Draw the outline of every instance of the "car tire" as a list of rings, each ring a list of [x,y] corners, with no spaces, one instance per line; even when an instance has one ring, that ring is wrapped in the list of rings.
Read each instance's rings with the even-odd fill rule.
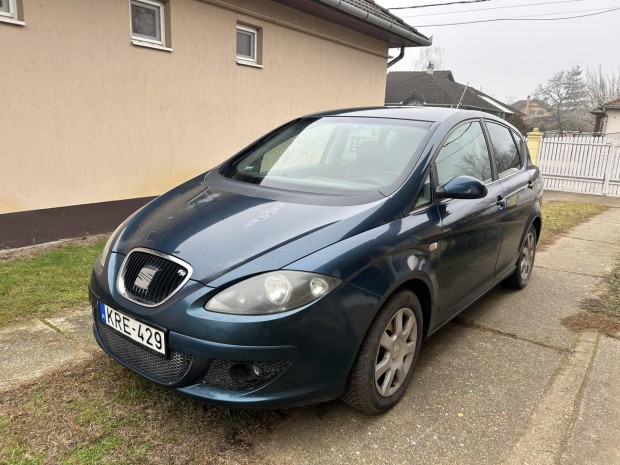
[[[410,380],[420,352],[422,338],[423,320],[420,302],[412,291],[399,291],[385,302],[370,327],[360,349],[350,375],[348,384],[342,399],[351,406],[368,414],[377,414],[387,411],[401,399]]]
[[[530,279],[534,264],[537,240],[537,233],[535,227],[531,225],[524,238],[520,249],[516,268],[512,274],[504,281],[504,286],[515,289],[522,289],[526,287]]]

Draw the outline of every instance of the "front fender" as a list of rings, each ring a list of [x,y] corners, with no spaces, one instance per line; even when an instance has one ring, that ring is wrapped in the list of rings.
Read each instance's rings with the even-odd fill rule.
[[[439,251],[430,245],[438,241],[441,233],[441,222],[436,205],[414,212],[408,216],[366,231],[327,247],[286,266],[285,269],[310,271],[338,278],[375,295],[379,298],[376,313],[385,300],[397,289],[405,283],[414,279],[422,281],[429,290],[432,302],[436,301],[435,294],[437,287],[434,274],[439,258]]]

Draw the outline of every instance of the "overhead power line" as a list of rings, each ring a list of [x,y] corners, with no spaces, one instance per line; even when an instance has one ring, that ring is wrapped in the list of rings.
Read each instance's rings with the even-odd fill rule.
[[[545,2],[541,1],[541,2],[507,6],[481,8],[465,10],[457,10],[446,12],[441,12],[421,14],[416,14],[418,13],[412,15],[400,16],[402,18],[418,17],[427,16],[448,15],[455,14],[465,14],[475,12],[495,10],[504,9],[510,9],[534,6],[568,3],[582,2],[587,0],[554,0],[556,1]]]
[[[461,0],[457,1],[454,1],[446,3],[429,4],[412,6],[400,7],[386,8],[390,10],[413,9],[418,8],[434,7],[441,6],[446,6],[458,4],[467,4],[485,2],[492,1],[490,0]]]
[[[553,18],[538,18],[533,16],[544,16],[542,15],[532,15],[520,17],[504,18],[497,18],[481,20],[466,21],[462,22],[437,24],[416,25],[415,28],[430,27],[436,27],[471,24],[506,21],[554,21],[567,20],[593,16],[611,12],[620,10],[620,7],[592,13],[574,16]],[[560,13],[551,13],[555,15]],[[582,10],[585,11],[593,11],[591,10]],[[548,13],[543,15],[549,15]]]

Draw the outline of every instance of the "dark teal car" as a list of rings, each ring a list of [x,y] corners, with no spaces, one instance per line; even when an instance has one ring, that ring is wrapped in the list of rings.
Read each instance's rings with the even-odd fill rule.
[[[424,340],[499,283],[522,289],[530,280],[541,223],[542,180],[518,131],[504,121],[485,113],[434,108],[412,107],[343,110],[301,117],[269,133],[221,165],[160,196],[130,217],[114,232],[93,269],[90,290],[96,340],[110,356],[141,375],[178,392],[216,404],[238,407],[283,408],[342,397],[349,404],[370,414],[388,410],[404,395]]]

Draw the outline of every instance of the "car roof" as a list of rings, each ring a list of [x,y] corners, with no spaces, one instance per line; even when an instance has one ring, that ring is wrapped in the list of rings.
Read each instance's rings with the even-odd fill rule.
[[[443,121],[458,114],[464,119],[469,118],[478,118],[483,117],[491,119],[498,119],[490,114],[478,111],[453,109],[449,108],[425,106],[391,106],[389,107],[374,107],[352,108],[327,111],[306,115],[310,117],[341,116],[366,117],[400,119],[430,121],[431,122]]]

